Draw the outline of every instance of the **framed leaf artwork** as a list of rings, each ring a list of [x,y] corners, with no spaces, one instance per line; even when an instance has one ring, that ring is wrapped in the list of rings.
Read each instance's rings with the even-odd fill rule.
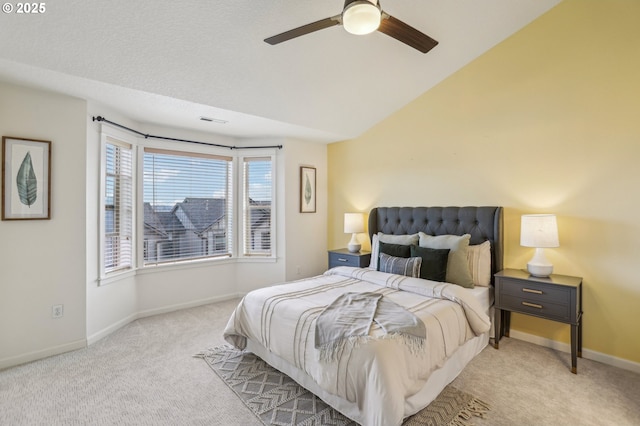
[[[51,142],[47,141],[3,136],[2,145],[2,220],[50,219],[51,164]]]
[[[300,213],[316,213],[316,169],[313,167],[300,167]]]

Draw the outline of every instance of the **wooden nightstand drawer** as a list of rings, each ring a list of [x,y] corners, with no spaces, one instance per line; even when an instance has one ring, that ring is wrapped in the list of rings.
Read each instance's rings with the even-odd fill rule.
[[[505,284],[500,286],[501,295],[509,295],[529,300],[550,303],[562,304],[568,306],[570,302],[571,289],[560,287],[556,285],[549,285],[541,283],[502,278],[501,281]]]
[[[501,309],[524,313],[550,319],[566,322],[570,322],[570,311],[568,303],[562,304],[558,304],[552,303],[551,299],[545,300],[535,300],[531,298],[525,298],[503,293],[501,299]]]
[[[371,256],[371,252],[361,252],[351,253],[346,249],[330,250],[328,253],[329,268],[340,266],[363,267],[369,267]]]

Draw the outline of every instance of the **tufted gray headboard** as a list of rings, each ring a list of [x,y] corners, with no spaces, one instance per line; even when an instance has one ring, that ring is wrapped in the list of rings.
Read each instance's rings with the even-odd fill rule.
[[[370,238],[378,232],[397,235],[416,233],[420,231],[433,236],[450,234],[455,235],[471,234],[470,244],[474,245],[482,243],[487,240],[491,241],[492,269],[491,280],[493,284],[495,273],[503,269],[503,207],[491,207],[487,206],[477,207],[469,206],[467,207],[378,207],[371,210],[369,217],[369,234]]]

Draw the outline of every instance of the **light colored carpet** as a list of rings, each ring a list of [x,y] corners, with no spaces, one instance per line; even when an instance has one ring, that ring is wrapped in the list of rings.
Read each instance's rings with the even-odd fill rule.
[[[640,426],[640,375],[638,374],[589,360],[578,358],[577,375],[570,372],[570,354],[553,350],[511,338],[501,338],[499,351],[491,346],[485,348],[458,377],[452,384],[462,390],[472,393],[491,405],[491,420],[478,419],[474,423],[478,426],[488,425],[497,426],[530,425],[570,425],[593,426],[615,425],[620,426]]]
[[[138,320],[126,326],[88,348],[0,371],[0,425],[227,425],[260,426],[258,419],[204,362],[192,356],[204,348],[223,345],[222,331],[238,300],[198,307]],[[487,402],[491,407],[490,418],[473,420],[476,425],[548,425],[571,424],[586,426],[617,425],[640,425],[640,375],[584,359],[578,359],[578,375],[569,372],[569,355],[505,337],[497,350],[487,346],[452,384],[457,388]]]

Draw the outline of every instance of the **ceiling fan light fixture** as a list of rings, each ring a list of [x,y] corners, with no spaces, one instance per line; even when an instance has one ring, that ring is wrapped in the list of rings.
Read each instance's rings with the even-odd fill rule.
[[[378,5],[368,0],[357,0],[346,5],[342,13],[342,22],[346,31],[352,34],[359,35],[369,34],[377,30],[380,25],[381,19],[381,11]]]

